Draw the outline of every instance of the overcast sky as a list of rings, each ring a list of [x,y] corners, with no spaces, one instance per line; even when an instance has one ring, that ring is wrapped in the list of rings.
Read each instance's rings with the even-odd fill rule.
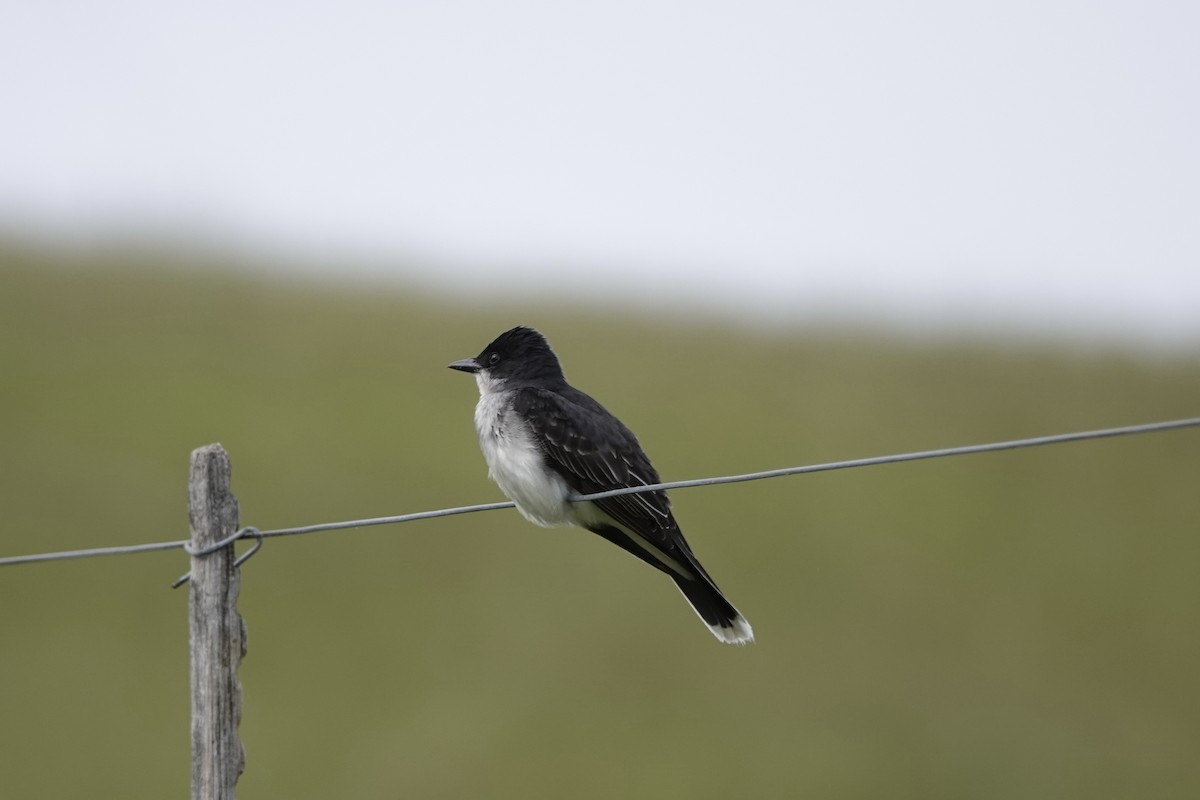
[[[681,297],[758,313],[802,316],[830,309],[909,320],[990,320],[1115,330],[1148,338],[1200,336],[1200,2],[1173,2],[659,2],[62,2],[7,3],[0,15],[0,226],[47,231],[170,230],[293,253],[373,256],[376,270],[420,253],[472,293],[550,284],[570,293],[633,296],[649,306]]]

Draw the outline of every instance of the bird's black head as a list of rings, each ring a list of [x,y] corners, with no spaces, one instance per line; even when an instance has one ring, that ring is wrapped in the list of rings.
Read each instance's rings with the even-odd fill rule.
[[[476,357],[453,362],[448,367],[475,374],[489,383],[515,381],[519,383],[559,382],[564,380],[560,363],[543,335],[532,328],[518,326],[503,333],[492,342]]]

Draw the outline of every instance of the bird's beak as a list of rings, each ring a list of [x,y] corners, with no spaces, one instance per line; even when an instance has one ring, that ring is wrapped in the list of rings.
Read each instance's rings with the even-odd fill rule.
[[[451,363],[447,366],[452,369],[463,371],[469,373],[476,373],[480,371],[481,367],[475,358],[468,358]]]

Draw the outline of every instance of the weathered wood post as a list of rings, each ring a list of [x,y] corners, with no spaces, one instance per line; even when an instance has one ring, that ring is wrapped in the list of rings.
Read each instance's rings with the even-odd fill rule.
[[[208,554],[192,555],[189,592],[192,736],[192,800],[234,800],[236,783],[244,768],[244,753],[238,732],[241,715],[241,690],[236,671],[246,651],[245,625],[236,607],[239,590],[239,572],[236,566],[233,544]],[[233,535],[239,528],[239,505],[230,490],[231,467],[228,455],[220,444],[211,444],[192,451],[189,484],[190,549],[197,552]]]

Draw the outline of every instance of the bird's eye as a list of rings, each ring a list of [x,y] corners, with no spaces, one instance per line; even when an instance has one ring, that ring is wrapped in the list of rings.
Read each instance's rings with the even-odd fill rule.
[[[497,364],[500,360],[500,354],[497,352],[492,352],[488,358],[488,362],[489,366],[493,366]]]

